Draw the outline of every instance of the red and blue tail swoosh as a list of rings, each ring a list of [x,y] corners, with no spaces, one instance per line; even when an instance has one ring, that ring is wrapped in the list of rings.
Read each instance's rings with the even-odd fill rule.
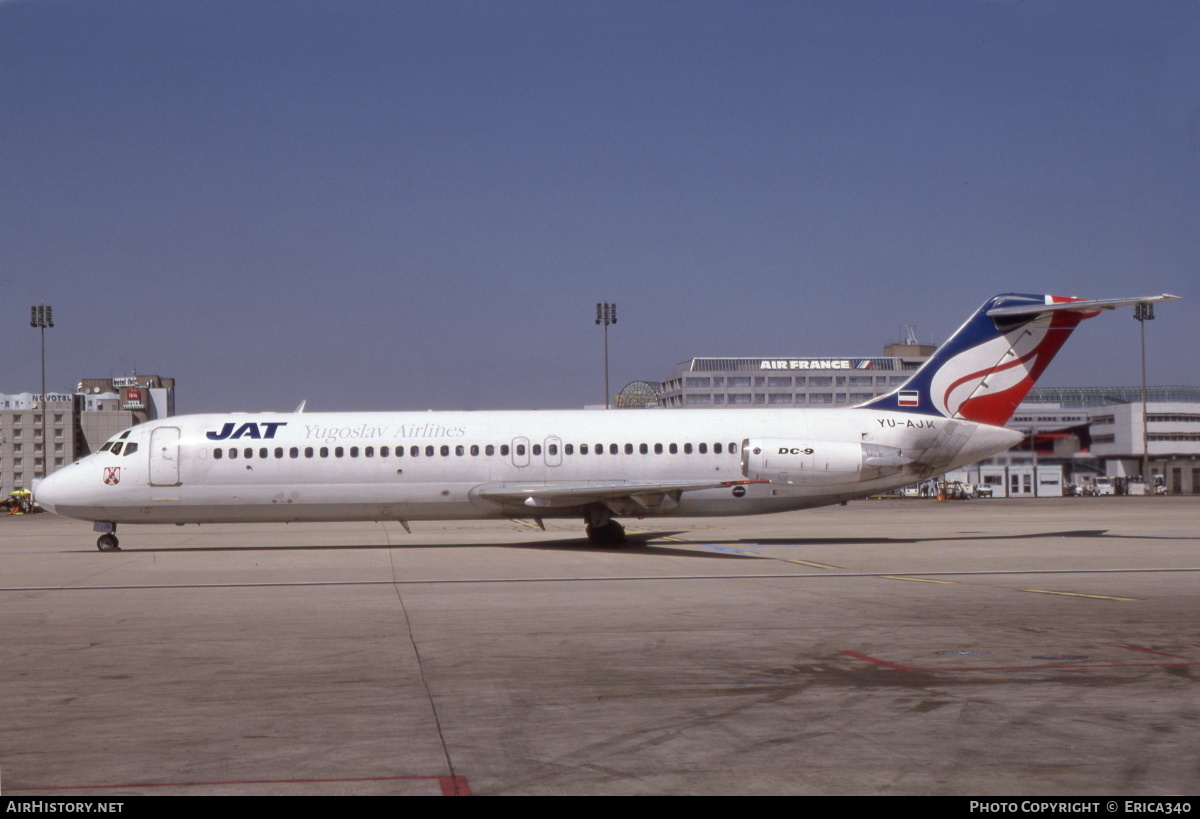
[[[1100,310],[1141,300],[1087,302],[1076,298],[1045,295],[1005,294],[990,298],[908,381],[896,390],[859,406],[865,408],[944,416],[1000,426],[1005,424],[1077,325]]]

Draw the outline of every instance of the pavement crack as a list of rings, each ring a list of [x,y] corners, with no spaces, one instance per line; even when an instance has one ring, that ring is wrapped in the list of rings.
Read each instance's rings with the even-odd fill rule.
[[[415,637],[411,619],[401,592],[401,585],[398,581],[395,563],[395,550],[389,550],[389,560],[392,572],[393,586],[405,620],[405,625],[416,662],[419,676],[427,698],[443,755],[445,759],[449,774],[452,778],[458,775],[450,754],[441,723],[435,699],[427,677],[420,649]]]

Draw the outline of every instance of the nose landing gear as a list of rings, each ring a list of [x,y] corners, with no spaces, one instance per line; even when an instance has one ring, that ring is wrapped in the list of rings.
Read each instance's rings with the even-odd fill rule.
[[[97,540],[97,548],[101,551],[119,551],[119,541],[116,535],[116,524],[102,521],[96,521],[93,526],[93,531],[102,533]]]

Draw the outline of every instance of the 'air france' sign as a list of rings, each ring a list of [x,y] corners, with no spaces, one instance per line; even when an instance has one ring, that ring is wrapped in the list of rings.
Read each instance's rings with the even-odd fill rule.
[[[760,364],[760,370],[847,370],[852,368],[851,361],[844,359],[787,359],[783,360],[762,360]]]

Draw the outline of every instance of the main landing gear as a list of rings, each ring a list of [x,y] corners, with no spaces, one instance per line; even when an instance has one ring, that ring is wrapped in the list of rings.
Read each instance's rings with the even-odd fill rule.
[[[119,541],[115,534],[116,530],[116,523],[98,522],[94,523],[93,530],[102,533],[97,540],[97,548],[101,551],[119,551]]]
[[[603,525],[595,526],[589,524],[586,528],[588,539],[593,545],[604,546],[617,546],[626,543],[626,536],[624,527],[615,521],[611,521]]]
[[[585,519],[587,537],[592,545],[603,546],[619,546],[626,542],[625,530],[622,525],[611,519],[611,513],[606,507],[590,508]]]

